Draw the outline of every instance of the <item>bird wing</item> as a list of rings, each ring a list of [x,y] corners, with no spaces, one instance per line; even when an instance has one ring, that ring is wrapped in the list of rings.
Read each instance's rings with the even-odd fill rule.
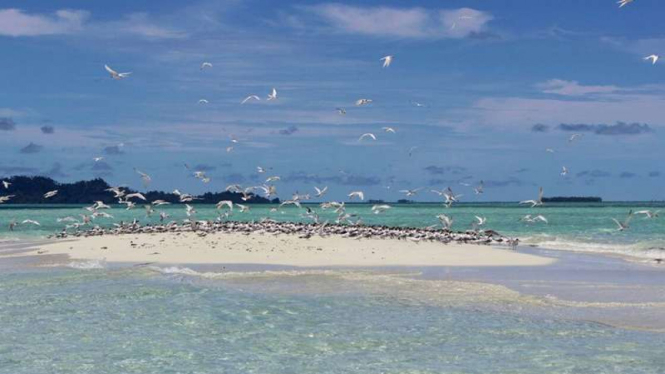
[[[107,65],[104,65],[106,71],[110,73],[112,75],[117,75],[119,74]]]

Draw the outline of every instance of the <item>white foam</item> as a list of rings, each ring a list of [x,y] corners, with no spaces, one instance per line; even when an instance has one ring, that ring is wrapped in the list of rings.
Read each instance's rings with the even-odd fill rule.
[[[665,257],[665,243],[661,241],[647,242],[640,242],[632,244],[616,244],[593,242],[564,238],[548,235],[538,235],[540,236],[526,237],[521,240],[522,244],[530,245],[534,245],[540,248],[569,251],[578,252],[588,252],[606,254],[613,254],[651,260]]]
[[[70,262],[67,266],[71,268],[85,270],[100,269],[104,269],[106,266],[106,261],[104,260],[89,260],[87,261],[76,261]]]

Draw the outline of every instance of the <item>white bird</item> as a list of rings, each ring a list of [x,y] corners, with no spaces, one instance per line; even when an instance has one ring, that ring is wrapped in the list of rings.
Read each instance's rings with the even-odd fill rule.
[[[659,59],[659,55],[653,54],[643,58],[645,59],[643,60],[651,60],[652,64],[652,65],[656,64],[656,63]]]
[[[235,204],[235,206],[239,208],[241,213],[244,213],[249,212],[250,208],[248,206],[240,204]]]
[[[391,208],[391,206],[389,205],[374,205],[371,209],[371,211],[375,214],[380,214],[387,210]]]
[[[58,190],[52,190],[54,191],[49,191],[42,196],[46,199],[50,198],[54,196],[58,193]]]
[[[482,226],[486,223],[487,219],[486,217],[475,216],[478,222],[476,223],[478,226]]]
[[[269,101],[278,99],[277,98],[277,92],[275,88],[273,88],[271,93],[268,95],[267,100]]]
[[[629,223],[633,216],[633,212],[634,211],[630,210],[627,217],[623,222],[619,222],[617,219],[613,218],[612,219],[617,225],[618,227],[618,231],[623,231],[629,228]]]
[[[154,200],[151,204],[155,206],[168,205],[172,203],[162,200]]]
[[[416,195],[418,191],[422,189],[423,188],[416,188],[418,189],[408,190],[401,190],[398,192],[403,193],[408,197]]]
[[[269,182],[279,181],[281,178],[278,176],[271,176],[266,179],[265,183],[271,183]]]
[[[263,167],[259,166],[257,166],[257,172],[260,173],[265,173],[266,171]]]
[[[112,79],[118,80],[126,78],[133,73],[129,72],[119,73],[114,70],[107,65],[104,65],[104,66],[106,70],[110,75]]]
[[[483,194],[484,192],[484,182],[481,180],[478,186],[474,188],[475,195],[476,194]]]
[[[419,103],[420,102],[411,101],[412,104],[417,107],[425,107],[425,104]]]
[[[144,186],[146,186],[150,183],[152,179],[151,178],[148,174],[142,172],[135,168],[134,167],[134,171],[140,175],[143,182]]]
[[[548,148],[547,147],[546,152],[551,153],[555,153],[555,150],[550,148]]]
[[[352,201],[354,197],[358,197],[361,201],[364,201],[364,193],[361,191],[354,191],[350,193],[349,192],[348,196]]]
[[[444,214],[440,214],[442,215],[438,215],[437,217],[440,221],[444,229],[450,230],[452,226],[453,222],[453,219],[450,217]]]
[[[5,189],[8,189],[10,187],[11,183],[7,181],[4,181],[3,179],[2,183]]]
[[[251,96],[247,96],[241,103],[242,104],[244,104],[249,101],[252,100],[260,101],[260,97],[256,95],[249,95]]]
[[[376,140],[376,136],[374,134],[370,133],[366,133],[362,135],[361,135],[358,141],[362,141],[364,138],[368,137],[374,140]]]
[[[620,0],[616,3],[619,4],[619,8],[621,8],[633,2],[635,0]]]
[[[568,169],[564,166],[563,165],[562,170],[560,174],[562,176],[566,176],[568,173]]]
[[[319,188],[315,186],[314,189],[315,189],[317,193],[316,193],[315,197],[321,197],[327,193],[328,187],[327,186],[322,189],[319,189]]]
[[[381,58],[380,61],[383,61],[383,68],[385,68],[389,67],[392,62],[394,56],[390,55],[389,55]]]
[[[34,220],[28,219],[26,219],[21,222],[23,224],[31,224],[39,226],[41,226],[39,222]]]
[[[234,148],[233,146],[230,146],[226,148],[226,152],[228,153],[232,152]]]
[[[199,101],[198,99],[198,104],[209,104],[209,101],[205,99],[200,99]]]
[[[539,192],[538,199],[536,200],[528,200],[520,201],[519,204],[531,204],[531,208],[532,207],[543,205],[542,199],[543,197],[543,188],[541,187],[539,188]]]
[[[200,70],[204,70],[206,68],[211,68],[214,66],[209,62],[203,62],[201,65]]]
[[[343,108],[336,108],[336,111],[341,115],[346,115],[346,110]]]
[[[369,99],[360,99],[355,102],[356,107],[357,106],[362,106],[367,105],[373,102],[373,100]]]
[[[410,148],[409,147],[408,154],[410,158],[413,154],[413,152],[419,148],[418,146],[414,146]]]
[[[12,198],[16,196],[14,195],[8,195],[4,196],[0,196],[0,204],[4,203],[8,201]]]
[[[570,137],[568,141],[568,142],[572,142],[576,140],[578,138],[580,138],[584,135],[580,134],[577,134],[577,133],[570,136]]]
[[[196,213],[196,211],[193,207],[188,204],[186,204],[186,215],[189,217],[194,214]]]
[[[221,209],[225,206],[227,206],[231,212],[232,210],[233,212],[233,205],[232,201],[228,200],[224,200],[219,202],[216,204],[216,209]]]
[[[643,211],[638,211],[633,214],[637,215],[640,214],[644,214],[646,218],[650,219],[654,218],[659,217],[659,211],[641,210]]]
[[[146,201],[146,199],[144,195],[140,193],[136,192],[138,193],[127,194],[125,198],[127,200],[132,199],[130,198],[135,198],[142,199],[140,200]]]
[[[103,160],[103,157],[97,157],[93,158],[94,163],[95,162],[98,162]]]
[[[387,133],[394,133],[396,132],[394,128],[390,127],[382,127],[382,131],[383,130]]]

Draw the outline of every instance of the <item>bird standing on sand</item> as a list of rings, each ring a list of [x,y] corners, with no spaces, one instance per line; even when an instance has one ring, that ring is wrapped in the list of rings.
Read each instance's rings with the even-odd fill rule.
[[[114,70],[107,65],[104,65],[105,69],[110,75],[112,79],[118,80],[126,78],[133,73],[129,72],[119,73]]]

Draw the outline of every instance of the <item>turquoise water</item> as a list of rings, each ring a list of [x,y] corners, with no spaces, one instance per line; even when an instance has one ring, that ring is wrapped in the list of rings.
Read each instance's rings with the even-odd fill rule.
[[[665,216],[648,220],[639,215],[633,219],[629,230],[618,231],[612,217],[622,221],[630,210],[652,210],[665,209],[665,203],[547,204],[543,207],[529,208],[513,203],[484,203],[480,204],[460,204],[447,209],[440,204],[410,204],[395,205],[383,214],[377,215],[370,213],[371,205],[348,205],[347,211],[352,214],[358,214],[366,224],[425,227],[439,223],[435,216],[444,213],[454,218],[453,229],[460,230],[470,229],[475,215],[487,217],[486,227],[505,234],[519,237],[526,244],[534,244],[546,248],[580,251],[619,253],[645,258],[665,258]],[[0,206],[0,238],[5,239],[45,236],[61,230],[65,224],[57,222],[57,218],[72,216],[79,218],[80,214],[87,213],[82,206],[55,207],[41,206],[6,206]],[[249,213],[234,213],[230,218],[236,220],[258,220],[264,217],[286,221],[309,221],[302,216],[303,211],[291,206],[285,207],[278,212],[270,212],[272,205],[253,205]],[[115,219],[97,218],[94,223],[103,226],[109,226],[114,222],[138,219],[143,223],[159,222],[158,213],[148,218],[141,207],[128,211],[120,206],[108,211]],[[170,205],[157,210],[168,212],[170,221],[187,219],[183,205]],[[196,205],[196,219],[216,219],[218,211],[211,205]],[[39,220],[42,226],[23,225],[14,232],[8,232],[7,225],[13,220],[21,221],[28,218]],[[527,224],[519,220],[526,214],[536,215],[543,214],[550,223]],[[335,215],[331,210],[323,211],[316,205],[310,205],[325,220],[334,221]]]
[[[492,312],[469,306],[441,306],[387,293],[375,294],[346,286],[344,292],[327,292],[339,287],[338,279],[278,277],[221,281],[158,273],[147,269],[26,271],[0,274],[0,373],[390,373],[662,373],[665,366],[665,334],[623,330],[588,322],[526,317],[511,313]],[[300,293],[297,284],[311,286]]]

